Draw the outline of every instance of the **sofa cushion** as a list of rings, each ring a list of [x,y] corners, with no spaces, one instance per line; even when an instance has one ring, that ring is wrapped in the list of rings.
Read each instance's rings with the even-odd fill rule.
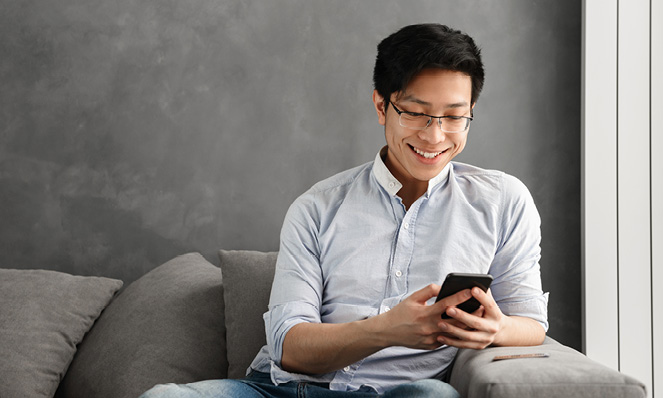
[[[199,253],[190,253],[175,258],[149,272],[126,288],[107,308],[82,343],[74,360],[57,393],[56,397],[134,398],[157,383],[186,383],[201,380],[227,377],[222,276],[219,268],[209,263]]]
[[[267,311],[277,256],[277,252],[237,251],[230,251],[220,250],[219,255],[225,285],[224,298],[226,305],[226,320],[229,368],[228,373],[228,378],[239,378],[244,377],[248,367],[262,346],[266,344],[265,326],[262,315]]]
[[[107,278],[74,276],[56,271],[0,269],[0,378],[0,397],[7,398],[42,397],[52,397],[74,356],[78,344],[122,285],[122,281]]]
[[[465,349],[458,352],[451,376],[450,382],[463,397],[472,398],[486,397],[495,398],[543,397],[548,398],[587,397],[605,398],[618,397],[646,397],[644,384],[632,378],[591,360],[582,354],[547,337],[543,345],[530,347],[496,347],[478,351]],[[494,356],[501,355],[523,354],[524,353],[549,353],[549,358],[528,358],[493,361]]]

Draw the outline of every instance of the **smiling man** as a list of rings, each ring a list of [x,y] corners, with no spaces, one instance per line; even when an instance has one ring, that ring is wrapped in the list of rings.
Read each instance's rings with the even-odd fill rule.
[[[144,397],[458,397],[457,392],[443,380],[459,347],[481,349],[491,345],[532,345],[542,343],[547,327],[547,295],[542,292],[539,266],[540,220],[530,194],[519,180],[503,173],[451,161],[465,148],[473,114],[473,109],[483,85],[484,73],[479,50],[469,36],[439,24],[409,25],[380,42],[375,67],[373,100],[379,124],[383,125],[387,145],[379,151],[374,161],[341,173],[316,184],[293,203],[285,218],[268,313],[264,317],[267,341],[242,380],[213,380],[184,385],[155,386]],[[488,273],[495,279],[489,291],[465,290],[432,304],[446,275],[451,272]],[[456,307],[473,296],[482,305],[475,313],[466,313]]]
[[[416,75],[402,92],[391,94],[392,98],[388,102],[376,89],[372,97],[377,111],[380,124],[384,125],[387,144],[387,152],[384,161],[388,169],[404,186],[398,194],[407,208],[427,190],[428,182],[438,176],[454,157],[464,149],[467,139],[473,106],[471,77],[465,73],[452,70],[427,67]],[[395,113],[388,118],[389,104]],[[428,113],[438,114],[444,116],[432,116]],[[395,102],[399,104],[400,109],[396,107]]]

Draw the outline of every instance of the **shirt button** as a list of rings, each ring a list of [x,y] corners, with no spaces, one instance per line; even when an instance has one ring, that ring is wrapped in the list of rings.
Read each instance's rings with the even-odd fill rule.
[[[347,366],[342,369],[346,372],[349,372],[350,371],[350,367],[348,366]]]
[[[390,311],[390,308],[389,307],[385,307],[384,310],[384,312],[386,312]]]
[[[399,270],[398,269],[395,273],[395,274],[397,277],[401,277],[402,276],[402,272]]]
[[[409,224],[407,223],[408,222],[404,223],[403,228],[407,230],[409,228]]]
[[[392,188],[396,185],[395,184],[394,182],[390,182],[389,185],[390,188]]]

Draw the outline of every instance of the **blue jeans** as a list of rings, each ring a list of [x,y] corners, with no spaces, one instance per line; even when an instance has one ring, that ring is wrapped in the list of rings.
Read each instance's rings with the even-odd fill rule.
[[[401,385],[380,395],[374,392],[356,392],[330,391],[327,384],[296,382],[291,382],[277,386],[273,385],[269,374],[258,372],[252,372],[248,377],[238,380],[227,379],[221,380],[210,380],[181,385],[173,384],[158,385],[143,394],[140,398],[346,398],[374,398],[378,397],[389,398],[401,397],[416,398],[460,398],[456,390],[447,383],[437,380],[427,379]]]

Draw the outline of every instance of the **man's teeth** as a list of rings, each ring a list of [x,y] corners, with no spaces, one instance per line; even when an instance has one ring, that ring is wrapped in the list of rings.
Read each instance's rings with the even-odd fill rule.
[[[414,147],[413,146],[414,151],[418,154],[428,159],[431,159],[437,156],[443,152],[430,153],[422,151]]]

